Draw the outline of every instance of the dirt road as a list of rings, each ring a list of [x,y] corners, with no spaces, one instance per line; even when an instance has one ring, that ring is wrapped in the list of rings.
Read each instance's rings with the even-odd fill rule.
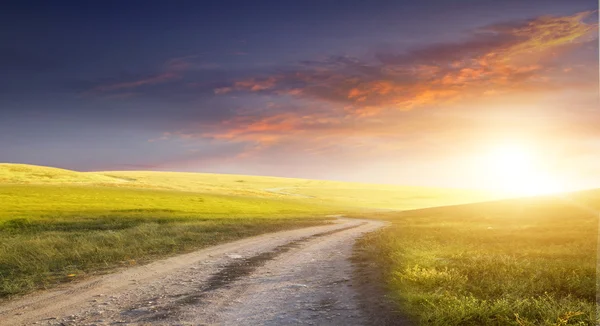
[[[0,325],[245,325],[369,325],[368,319],[361,313],[355,290],[352,286],[352,266],[348,259],[355,239],[365,233],[382,227],[384,222],[350,219],[338,219],[335,224],[269,234],[237,241],[160,261],[24,297],[0,306]]]

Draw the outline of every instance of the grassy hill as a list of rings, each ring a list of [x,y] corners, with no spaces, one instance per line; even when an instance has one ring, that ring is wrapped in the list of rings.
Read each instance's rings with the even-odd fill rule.
[[[0,164],[0,184],[13,184],[82,185],[129,189],[148,189],[202,193],[216,195],[303,200],[309,202],[355,208],[374,209],[396,209],[401,210],[473,202],[495,198],[495,194],[471,190],[386,185],[316,180],[273,177],[200,173],[132,171],[96,172],[78,172],[60,169],[20,164]]]
[[[99,174],[93,173],[85,173],[56,168],[21,164],[12,164],[4,163],[0,165],[0,184],[54,184],[65,183],[96,184],[107,183],[114,184],[121,183],[124,181]]]
[[[270,177],[164,172],[79,172],[53,168],[18,164],[0,164],[0,298],[21,294],[32,290],[78,279],[89,274],[135,263],[141,263],[161,257],[256,234],[323,223],[327,223],[326,215],[380,209],[405,209],[476,201],[489,195],[472,191],[409,187],[402,187]]]
[[[596,306],[596,274],[598,247],[598,219],[600,215],[600,189],[557,196],[518,199],[389,213],[376,213],[369,217],[391,221],[393,226],[363,238],[356,246],[356,260],[373,271],[381,272],[389,295],[395,301],[396,309],[409,316],[419,325],[597,325]]]

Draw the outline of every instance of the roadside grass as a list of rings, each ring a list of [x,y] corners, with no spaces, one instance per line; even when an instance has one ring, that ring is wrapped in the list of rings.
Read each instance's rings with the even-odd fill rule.
[[[590,191],[571,195],[567,198],[549,197],[521,199],[390,213],[378,213],[370,217],[391,221],[391,227],[368,235],[356,243],[354,259],[371,264],[383,274],[389,295],[396,302],[399,311],[421,325],[596,325],[596,264],[600,191]]]
[[[116,267],[142,263],[171,254],[180,253],[227,241],[268,232],[320,224],[326,222],[325,214],[339,212],[339,208],[315,205],[310,203],[277,199],[250,198],[171,191],[109,188],[94,186],[10,185],[0,185],[0,298],[6,298],[31,291],[82,278],[91,273],[110,270]]]

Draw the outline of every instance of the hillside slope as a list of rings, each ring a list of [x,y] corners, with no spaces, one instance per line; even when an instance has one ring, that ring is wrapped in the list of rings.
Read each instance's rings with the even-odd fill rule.
[[[93,173],[85,173],[57,168],[41,166],[22,164],[0,163],[0,184],[41,184],[86,183],[122,183],[123,180],[110,177],[105,175]]]
[[[497,195],[480,191],[470,190],[388,185],[273,177],[200,173],[134,171],[79,172],[39,166],[16,164],[0,164],[0,184],[86,185],[93,186],[180,191],[220,195],[265,198],[283,198],[307,201],[324,204],[331,204],[364,209],[389,209],[400,210],[474,202],[497,198]]]

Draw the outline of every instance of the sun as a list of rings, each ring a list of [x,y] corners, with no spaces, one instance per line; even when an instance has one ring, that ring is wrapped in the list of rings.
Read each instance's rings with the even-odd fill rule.
[[[487,154],[485,160],[485,171],[488,175],[489,187],[513,195],[537,195],[561,192],[563,189],[558,181],[549,173],[544,168],[545,163],[542,159],[534,150],[534,149],[523,144],[504,144],[492,147]]]

